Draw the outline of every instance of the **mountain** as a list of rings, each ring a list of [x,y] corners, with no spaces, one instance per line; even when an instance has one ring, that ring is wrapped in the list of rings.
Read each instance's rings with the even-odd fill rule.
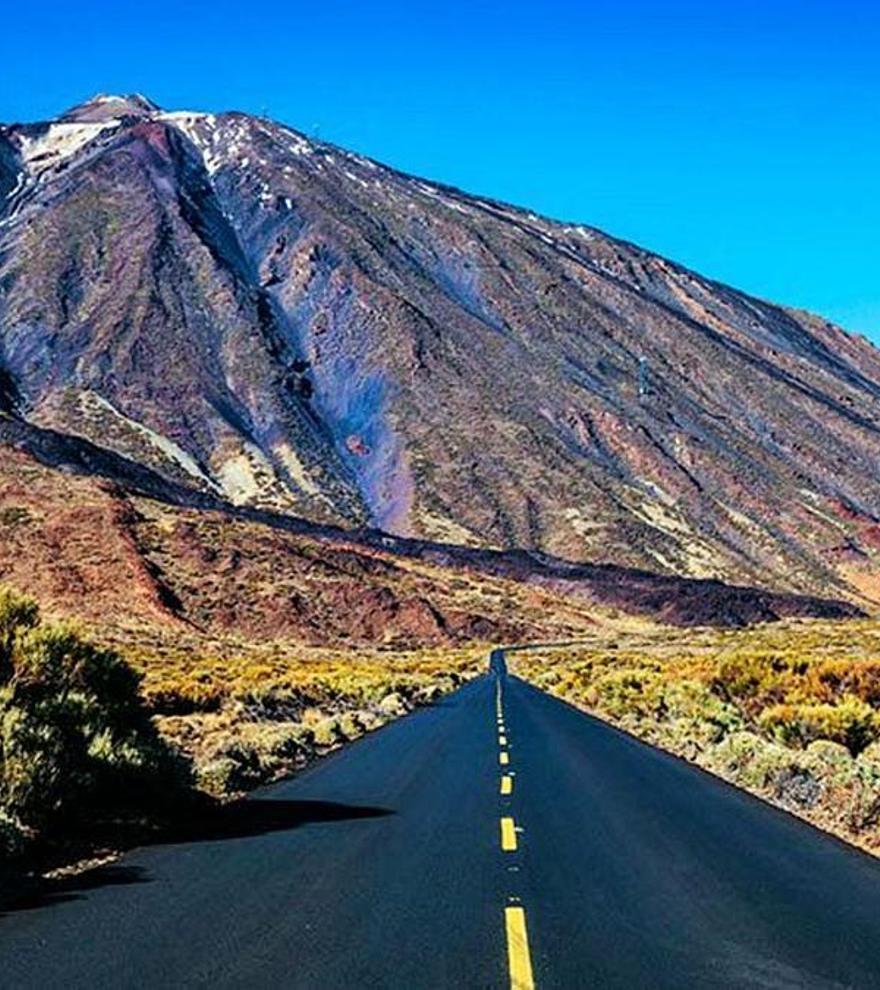
[[[306,527],[294,532],[216,510],[192,509],[140,496],[87,474],[62,473],[40,464],[22,451],[6,452],[0,461],[0,573],[7,582],[38,597],[46,610],[60,617],[74,616],[106,636],[109,630],[141,645],[149,632],[167,639],[195,638],[204,652],[223,637],[238,637],[250,643],[282,642],[318,646],[390,645],[408,647],[444,646],[472,639],[571,638],[593,625],[588,606],[546,589],[488,574],[468,575],[429,561],[409,560]]]
[[[818,616],[839,619],[859,614],[851,604],[630,571],[610,565],[575,565],[520,551],[499,552],[436,545],[369,532],[350,532],[249,508],[235,508],[166,483],[143,468],[130,467],[84,442],[7,421],[0,424],[0,580],[37,597],[47,611],[59,617],[75,616],[105,637],[109,632],[142,649],[152,635],[168,644],[183,640],[208,653],[217,651],[217,642],[286,643],[353,648],[378,645],[415,648],[445,646],[472,641],[554,641],[579,639],[621,611],[670,624],[739,626],[789,617]],[[108,481],[106,472],[124,478],[124,484]]]
[[[344,527],[374,527],[398,536],[481,549],[523,548],[565,559],[761,585],[775,590],[878,598],[880,537],[880,351],[825,320],[750,297],[590,227],[562,223],[405,174],[259,117],[163,111],[143,97],[100,96],[48,122],[0,127],[0,405],[14,421],[88,441],[119,465],[134,465],[173,486],[228,504]]]

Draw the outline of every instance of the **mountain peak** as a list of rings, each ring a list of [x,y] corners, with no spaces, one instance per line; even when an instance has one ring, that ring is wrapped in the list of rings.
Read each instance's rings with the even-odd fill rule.
[[[59,119],[66,122],[98,122],[124,116],[144,116],[159,112],[161,108],[143,95],[139,94],[118,95],[114,94],[96,94],[94,97],[66,111]]]

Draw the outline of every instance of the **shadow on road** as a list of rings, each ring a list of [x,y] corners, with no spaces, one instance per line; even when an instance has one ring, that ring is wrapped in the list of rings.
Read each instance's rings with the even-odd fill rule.
[[[261,799],[255,798],[235,802],[192,817],[164,833],[158,841],[162,843],[192,842],[241,838],[294,829],[301,825],[383,817],[393,814],[392,810],[370,806],[360,806],[313,800]]]
[[[389,809],[312,800],[254,799],[241,800],[222,806],[198,807],[184,818],[159,830],[138,834],[136,841],[127,841],[121,836],[116,848],[126,848],[240,839],[291,830],[304,825],[384,817],[395,813]],[[92,867],[74,875],[46,878],[31,875],[0,880],[0,918],[16,912],[31,910],[82,898],[90,891],[104,887],[149,883],[151,879],[146,868],[121,862]]]
[[[30,877],[7,880],[0,902],[0,920],[9,914],[36,909],[81,899],[88,891],[102,887],[145,883],[149,881],[143,868],[116,864],[97,866],[75,875],[48,879]]]

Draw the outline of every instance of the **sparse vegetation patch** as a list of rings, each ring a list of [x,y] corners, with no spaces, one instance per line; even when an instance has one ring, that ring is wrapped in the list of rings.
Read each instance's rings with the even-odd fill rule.
[[[684,757],[765,798],[876,853],[880,848],[880,621],[821,622],[795,621],[741,630],[654,631],[599,633],[583,646],[509,654],[510,669],[530,681],[652,743]]]

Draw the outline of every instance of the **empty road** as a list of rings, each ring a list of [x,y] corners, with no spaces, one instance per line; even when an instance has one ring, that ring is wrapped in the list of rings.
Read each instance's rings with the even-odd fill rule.
[[[772,808],[563,704],[504,673],[502,657],[496,655],[492,671],[432,707],[406,717],[330,756],[290,781],[259,791],[214,829],[185,842],[147,847],[32,902],[10,905],[0,915],[0,986],[11,988],[162,988],[194,986],[328,990],[360,988],[628,988],[880,988],[880,864]]]

